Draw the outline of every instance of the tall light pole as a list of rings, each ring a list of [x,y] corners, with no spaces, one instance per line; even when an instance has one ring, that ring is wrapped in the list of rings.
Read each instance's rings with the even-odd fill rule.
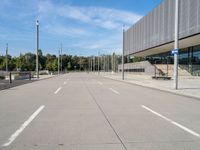
[[[108,65],[108,74],[110,70],[110,60],[109,53],[107,59],[109,60],[107,61]]]
[[[60,50],[58,50],[58,76],[60,73]]]
[[[94,64],[93,62],[93,66],[94,70],[93,68],[95,74],[96,69],[95,66],[96,65],[95,62],[95,55],[93,58]]]
[[[108,65],[107,61],[108,63],[107,55],[106,53],[105,58],[105,69],[107,74],[108,69],[106,68],[108,68],[107,63]]]
[[[61,73],[62,71],[62,42],[61,45],[61,53],[60,51],[61,55],[60,53],[61,65]]]
[[[103,55],[104,63],[104,75],[106,72],[106,58],[105,57],[107,56]]]
[[[36,71],[37,79],[39,79],[39,60],[38,56],[39,44],[39,22],[37,18],[36,23]]]
[[[98,76],[100,73],[100,68],[99,55],[99,50],[98,52]]]
[[[8,72],[8,42],[6,45],[6,72]]]
[[[93,65],[92,60],[93,62],[92,58],[93,59],[91,55],[90,59],[91,67],[91,73],[93,70]]]
[[[88,74],[90,71],[90,57],[88,57]]]
[[[124,80],[124,57],[125,43],[125,25],[123,25],[123,42],[122,55],[122,63],[121,67],[122,71],[122,80]]]
[[[174,89],[178,89],[178,55],[179,43],[178,39],[179,41],[179,0],[176,0],[175,3],[175,35],[174,39],[175,37],[174,42],[174,50],[178,52],[176,52],[174,54]]]

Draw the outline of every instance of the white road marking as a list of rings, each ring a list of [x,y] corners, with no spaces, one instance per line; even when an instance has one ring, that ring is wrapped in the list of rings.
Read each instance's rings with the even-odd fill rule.
[[[31,122],[42,110],[45,106],[43,105],[41,106],[30,116],[28,120],[26,120],[16,132],[10,136],[10,137],[6,143],[1,146],[6,147],[10,145],[20,134]]]
[[[111,88],[108,89],[110,90],[116,94],[120,95],[121,94],[117,91]]]
[[[66,85],[67,82],[66,81],[62,84]]]
[[[57,94],[62,88],[63,87],[59,87],[54,93],[55,94]]]
[[[103,83],[99,81],[97,83],[101,85],[103,85]]]
[[[195,136],[200,137],[200,134],[197,133],[182,125],[164,116],[149,108],[143,105],[141,105],[141,107],[158,116],[171,123],[176,126],[189,133]]]

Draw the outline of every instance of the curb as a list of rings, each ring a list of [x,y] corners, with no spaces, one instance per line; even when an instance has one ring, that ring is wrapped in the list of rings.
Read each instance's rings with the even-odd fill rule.
[[[182,96],[195,99],[196,100],[200,101],[200,97],[193,96],[185,94],[175,92],[163,89],[152,87],[139,84],[130,82],[125,80],[116,79],[111,77],[102,76],[102,77],[113,80],[125,83],[132,85],[134,85],[142,87],[151,89],[156,90],[158,90],[164,92],[170,93],[175,95]]]

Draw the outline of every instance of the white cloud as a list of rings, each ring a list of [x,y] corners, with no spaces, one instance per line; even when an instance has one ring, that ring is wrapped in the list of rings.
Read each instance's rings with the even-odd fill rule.
[[[118,28],[124,24],[128,25],[128,26],[132,24],[141,18],[141,16],[137,14],[127,11],[110,8],[98,7],[85,7],[81,6],[63,5],[59,5],[53,4],[49,1],[40,1],[39,4],[39,11],[40,15],[43,15],[50,16],[54,15],[71,19],[100,27],[107,29],[114,29]]]
[[[100,7],[96,7],[76,6],[68,4],[62,5],[58,3],[53,3],[53,1],[48,0],[44,1],[38,1],[38,12],[41,19],[41,22],[45,22],[45,30],[49,33],[55,35],[66,36],[71,37],[75,37],[74,40],[70,41],[69,48],[75,49],[90,50],[105,50],[104,53],[112,51],[121,52],[122,38],[121,40],[122,34],[122,25],[130,26],[141,18],[142,16],[132,12],[128,11],[111,8]]]
[[[76,37],[89,35],[89,33],[84,30],[76,28],[64,26],[62,25],[55,24],[53,25],[47,25],[44,27],[47,32],[51,34],[63,36],[67,36]]]
[[[123,36],[121,34],[116,32],[115,34],[107,36],[103,38],[98,37],[98,40],[95,39],[83,40],[73,44],[71,46],[75,48],[75,49],[80,48],[90,50],[95,50],[93,51],[100,50],[101,52],[102,53],[107,53],[114,52],[114,51],[119,53],[120,51],[121,53],[122,45],[122,38],[119,37]]]
[[[16,46],[17,50],[24,49],[35,49],[35,21],[38,15],[40,23],[40,32],[41,48],[49,49],[53,53],[58,42],[62,41],[66,45],[68,46],[68,49],[77,49],[77,51],[82,50],[85,52],[87,50],[96,52],[96,50],[105,50],[105,52],[111,50],[120,50],[122,42],[121,39],[122,33],[121,27],[123,23],[129,26],[138,20],[141,16],[132,12],[111,8],[100,7],[92,6],[94,7],[78,6],[71,5],[64,1],[60,3],[53,0],[17,0],[19,1],[11,0],[1,0],[0,11],[0,18],[1,22],[0,31],[1,33],[0,38],[3,43],[10,43],[10,45]],[[22,43],[21,45],[18,43]]]
[[[38,8],[38,12],[41,13],[47,13],[53,11],[54,7],[52,3],[49,1],[39,1]]]

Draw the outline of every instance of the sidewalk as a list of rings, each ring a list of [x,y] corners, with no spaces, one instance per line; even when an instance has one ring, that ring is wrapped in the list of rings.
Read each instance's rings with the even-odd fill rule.
[[[125,82],[130,83],[136,84],[142,86],[156,89],[170,92],[181,95],[195,98],[200,99],[200,77],[188,76],[179,76],[179,86],[178,90],[174,90],[173,87],[173,80],[156,80],[151,78],[151,76],[143,75],[139,75],[129,74],[125,73],[125,80],[123,81],[122,78],[122,74],[120,73],[113,73],[115,74],[110,73],[104,74],[102,73],[101,75],[105,77],[117,80]]]
[[[18,86],[25,84],[35,82],[33,81],[38,81],[50,78],[55,76],[57,75],[40,75],[38,80],[34,75],[34,78],[31,78],[31,80],[27,79],[17,80],[12,80],[12,84],[9,83],[9,80],[0,80],[0,90],[3,90]]]

